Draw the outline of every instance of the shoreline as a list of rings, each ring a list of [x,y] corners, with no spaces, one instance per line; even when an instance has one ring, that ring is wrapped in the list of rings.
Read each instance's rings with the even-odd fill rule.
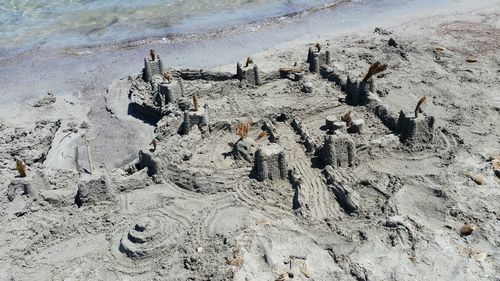
[[[170,43],[168,44],[183,42],[200,41],[229,36],[250,31],[255,32],[261,29],[276,27],[286,23],[295,22],[308,15],[327,10],[335,9],[339,6],[352,3],[352,0],[340,0],[336,2],[322,4],[299,11],[247,21],[248,22],[237,23],[227,26],[221,25],[212,27],[202,28],[198,31],[182,31],[182,27],[188,23],[180,23],[176,29],[154,35],[145,35],[141,37],[133,37],[125,39],[100,43],[94,43],[74,45],[69,45],[58,48],[50,47],[43,49],[40,46],[17,52],[13,50],[6,50],[5,53],[10,53],[11,57],[0,57],[0,63],[16,57],[28,55],[35,52],[45,52],[49,53],[56,52],[63,50],[76,54],[93,53],[101,51],[107,51],[120,49],[137,48],[144,45],[163,44]]]
[[[204,68],[216,68],[234,61],[235,59],[262,52],[280,45],[291,45],[308,41],[323,37],[340,37],[346,34],[359,31],[366,32],[378,26],[383,27],[391,27],[407,21],[411,18],[426,17],[433,14],[441,14],[450,15],[464,9],[472,5],[461,1],[455,9],[449,3],[439,9],[432,11],[411,11],[411,16],[407,16],[398,18],[397,13],[401,10],[409,13],[409,8],[402,7],[389,9],[389,14],[381,7],[382,15],[377,15],[367,23],[359,24],[348,12],[350,8],[344,6],[350,4],[342,4],[331,12],[314,16],[305,22],[294,22],[288,27],[273,23],[269,26],[259,26],[257,30],[252,27],[243,27],[241,35],[230,32],[226,34],[216,31],[205,37],[200,38],[189,35],[185,37],[181,36],[178,42],[165,41],[161,38],[139,41],[138,45],[126,43],[113,44],[95,48],[66,48],[59,50],[35,50],[31,52],[18,54],[11,58],[0,60],[0,99],[5,102],[16,97],[24,99],[38,97],[50,91],[57,94],[71,92],[75,86],[86,81],[98,81],[102,78],[90,74],[97,69],[107,69],[105,80],[100,84],[102,88],[106,87],[111,81],[133,73],[133,68],[119,61],[125,59],[135,58],[139,62],[142,53],[153,47],[174,60],[171,66],[176,67],[190,66]],[[32,82],[39,84],[39,94],[34,93],[30,87],[24,87],[14,82],[23,77],[26,69],[30,69],[36,79]],[[314,28],[317,24],[333,16],[335,20],[321,28]],[[367,8],[360,6],[361,14],[366,13]],[[484,2],[482,7],[494,2],[490,0]],[[193,51],[195,55],[188,56],[186,50]],[[76,70],[68,73],[64,68],[72,68]],[[261,37],[258,43],[253,40],[255,36]],[[216,52],[207,59],[206,54]],[[347,18],[342,18],[341,14],[347,13]],[[200,60],[190,59],[194,57],[203,58]],[[383,19],[389,15],[391,20]],[[114,68],[111,64],[119,62]],[[84,73],[84,77],[75,76]],[[240,42],[247,42],[244,46]],[[224,52],[220,50],[230,48]]]
[[[132,57],[140,60],[140,54],[152,47],[156,48],[177,60],[182,56],[185,60],[176,62],[172,66],[176,67],[187,66],[211,68],[226,64],[240,57],[244,57],[249,54],[262,52],[284,42],[293,41],[298,37],[307,37],[307,33],[317,34],[323,36],[331,36],[330,28],[343,33],[350,32],[354,29],[363,29],[362,25],[356,25],[354,15],[350,15],[350,7],[342,1],[337,8],[327,13],[312,16],[308,15],[305,22],[295,21],[289,22],[290,27],[284,26],[279,17],[268,21],[253,23],[248,26],[232,27],[228,30],[216,30],[205,35],[201,34],[188,34],[182,35],[173,41],[169,39],[165,41],[162,37],[155,37],[145,40],[135,41],[132,45],[128,42],[88,48],[86,47],[40,50],[36,49],[30,52],[17,54],[13,57],[0,60],[0,97],[7,95],[15,89],[16,95],[23,95],[27,92],[32,93],[31,89],[23,89],[16,85],[10,85],[10,81],[15,81],[17,76],[23,76],[24,69],[31,68],[37,75],[43,74],[49,79],[56,79],[53,77],[68,76],[62,82],[50,81],[51,84],[64,84],[70,79],[78,79],[73,72],[67,73],[63,67],[75,67],[78,72],[90,72],[97,68],[106,67],[118,58]],[[186,48],[197,50],[197,56],[202,58],[212,50],[218,50],[215,57],[208,61],[201,61],[192,60],[181,51]],[[132,73],[132,67],[127,72],[121,71],[106,79],[102,86],[105,87],[110,81]],[[39,87],[42,95],[47,91],[60,92],[68,92],[69,89],[51,89],[47,87]],[[312,27],[331,17],[335,20],[319,29]],[[337,23],[347,20],[354,25],[335,27]],[[232,48],[229,46],[238,46],[238,48],[225,52],[220,52],[221,48]],[[255,36],[263,37],[264,41],[252,42]],[[90,81],[99,80],[94,77],[89,77],[80,80]],[[356,6],[366,12],[369,7],[360,6]],[[114,68],[124,69],[124,65],[122,64]],[[40,79],[34,83],[44,83],[43,78]],[[248,42],[246,46],[242,46],[239,42]],[[348,18],[342,18],[342,14],[346,14]],[[395,8],[388,6],[388,11]],[[112,67],[110,72],[117,72]],[[385,7],[379,7],[382,11]],[[382,26],[388,24],[382,22]],[[407,13],[409,8],[404,9]],[[289,21],[289,17],[284,20]]]

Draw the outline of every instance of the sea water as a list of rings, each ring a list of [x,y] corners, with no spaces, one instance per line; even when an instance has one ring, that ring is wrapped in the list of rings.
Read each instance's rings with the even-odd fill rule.
[[[231,26],[272,17],[294,13],[316,6],[331,2],[326,0],[150,0],[146,1],[128,0],[0,0],[0,54],[8,52],[28,50],[33,48],[60,47],[103,44],[122,41],[133,40],[159,35],[198,32],[220,28],[227,28]]]

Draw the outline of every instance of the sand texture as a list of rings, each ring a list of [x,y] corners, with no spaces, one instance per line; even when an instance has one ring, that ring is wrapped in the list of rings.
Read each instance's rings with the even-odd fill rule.
[[[69,95],[48,95],[0,115],[0,280],[438,280],[500,280],[500,15],[493,11],[424,18],[398,25],[294,44],[252,55],[253,62],[246,66],[246,58],[235,58],[235,63],[212,70],[168,67],[168,58],[129,62],[137,65],[137,72],[113,82],[95,101]],[[387,65],[386,69],[364,80],[371,65],[377,62]],[[14,159],[21,158],[27,167],[27,177],[18,177]],[[417,102],[425,96],[425,101],[417,111]],[[165,79],[160,73],[168,72],[172,79]]]

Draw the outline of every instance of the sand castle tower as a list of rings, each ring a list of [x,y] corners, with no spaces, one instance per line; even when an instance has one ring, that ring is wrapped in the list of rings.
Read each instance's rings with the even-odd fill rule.
[[[397,131],[400,135],[401,142],[410,143],[417,143],[432,142],[434,138],[434,132],[435,118],[432,116],[420,116],[416,118],[411,116],[406,116],[402,110],[399,115],[397,126]]]
[[[307,61],[309,64],[309,68],[311,72],[315,72],[315,73],[319,72],[321,66],[326,65],[330,65],[331,61],[330,55],[330,51],[328,50],[323,50],[323,51],[315,49],[311,47],[312,48],[309,48]]]
[[[158,88],[157,92],[155,96],[155,105],[160,106],[163,110],[167,104],[175,104],[180,98],[184,96],[184,89],[181,80],[173,80],[170,82],[161,82],[158,84]]]
[[[355,106],[360,105],[361,101],[361,96],[362,92],[360,91],[359,82],[355,80],[354,80],[349,76],[348,75],[345,88],[346,92],[346,103],[350,105]]]
[[[95,174],[86,176],[82,178],[78,184],[78,190],[75,199],[75,203],[80,207],[84,205],[93,205],[98,204],[104,202],[115,202],[116,196],[112,184],[112,182],[104,167],[101,167]]]
[[[252,63],[246,67],[243,67],[238,61],[237,66],[236,73],[237,73],[236,77],[242,82],[247,83],[245,84],[255,85],[257,86],[262,84],[261,75],[258,66]]]
[[[260,148],[259,148],[255,154],[255,167],[256,177],[259,181],[263,181],[267,179],[274,180],[281,179],[285,179],[287,176],[287,166],[285,158],[284,150],[278,143],[272,143],[268,145]]]
[[[233,149],[233,154],[236,159],[244,160],[250,162],[254,160],[255,153],[257,148],[257,142],[252,138],[247,137],[245,138],[241,138],[234,144]]]
[[[183,122],[179,131],[180,134],[184,135],[189,134],[193,127],[197,126],[201,133],[205,133],[209,131],[208,120],[209,113],[208,106],[202,106],[197,110],[188,110],[184,111]]]
[[[320,156],[322,160],[325,165],[330,165],[334,167],[346,167],[354,165],[356,155],[354,142],[350,136],[346,134],[339,134],[337,135],[331,135],[325,136],[323,148]]]
[[[150,58],[145,58],[144,61],[145,67],[144,65],[143,74],[143,80],[146,82],[151,82],[153,81],[153,77],[157,75],[161,76],[163,72],[164,66],[163,68],[163,63],[159,56],[158,55],[154,61]]]

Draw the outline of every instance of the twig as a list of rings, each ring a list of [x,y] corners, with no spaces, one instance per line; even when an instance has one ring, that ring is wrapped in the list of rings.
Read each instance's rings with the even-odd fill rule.
[[[79,175],[80,175],[81,171],[81,168],[79,162],[79,150],[78,146],[75,146],[75,156],[74,154],[75,162],[75,166]]]
[[[85,141],[87,149],[88,157],[90,171],[91,175],[93,173],[93,169],[92,158],[91,150],[89,142],[89,140],[85,134]]]
[[[60,143],[68,136],[73,132],[71,131],[68,133],[62,138],[61,139],[59,142]]]
[[[198,111],[200,106],[199,103],[199,99],[197,95],[195,95],[193,96],[193,100],[194,110],[197,111]]]

